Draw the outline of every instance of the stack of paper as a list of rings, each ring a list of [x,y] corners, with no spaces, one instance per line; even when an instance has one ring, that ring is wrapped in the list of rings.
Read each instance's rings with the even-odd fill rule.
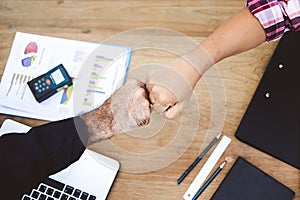
[[[129,61],[131,57],[131,48],[127,47],[63,39],[43,36],[23,33],[16,33],[6,67],[1,80],[0,91],[0,112],[6,114],[40,119],[52,121],[68,118],[77,115],[81,112],[92,109],[100,105],[124,82],[129,65]],[[48,99],[40,103],[36,101],[27,85],[28,81],[48,71],[59,64],[63,64],[69,74],[73,79],[73,86],[64,89]]]

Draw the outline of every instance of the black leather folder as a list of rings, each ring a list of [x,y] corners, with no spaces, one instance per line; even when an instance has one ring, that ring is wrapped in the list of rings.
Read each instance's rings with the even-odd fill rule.
[[[279,42],[268,65],[253,97],[244,115],[235,135],[238,139],[295,167],[300,169],[300,32],[287,32]]]
[[[224,179],[219,187],[210,200],[289,200],[293,199],[295,193],[291,190],[276,180],[253,165],[241,157],[239,157]]]

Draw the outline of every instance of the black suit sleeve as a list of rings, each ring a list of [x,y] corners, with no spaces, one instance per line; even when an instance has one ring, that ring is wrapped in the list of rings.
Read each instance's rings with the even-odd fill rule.
[[[14,133],[3,135],[0,139],[0,153],[1,185],[0,189],[1,199],[20,199],[23,193],[29,193],[32,188],[38,185],[41,180],[65,168],[79,158],[85,149],[85,146],[88,138],[87,129],[79,117],[77,117],[55,122],[54,122],[32,128],[27,134],[22,134]],[[5,195],[10,194],[11,196]]]

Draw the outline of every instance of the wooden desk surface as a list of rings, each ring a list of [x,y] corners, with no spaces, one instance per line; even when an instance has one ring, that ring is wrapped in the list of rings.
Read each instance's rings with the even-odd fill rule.
[[[171,0],[149,1],[127,0],[106,1],[86,0],[0,0],[0,73],[2,77],[15,33],[16,31],[86,41],[101,42],[121,32],[137,28],[152,27],[166,28],[177,31],[199,42],[209,35],[213,30],[244,6],[244,0],[207,0],[188,1]],[[223,131],[226,135],[232,138],[232,142],[222,157],[218,164],[228,155],[234,160],[240,155],[273,177],[293,190],[296,194],[295,199],[300,199],[300,171],[288,165],[239,141],[233,136],[256,88],[277,43],[262,45],[250,51],[224,60],[217,64],[216,68],[218,69],[224,85],[225,98],[225,115]],[[176,185],[175,181],[190,164],[200,152],[201,144],[209,142],[202,137],[209,129],[213,129],[215,125],[210,126],[211,112],[211,99],[205,83],[202,79],[194,90],[201,112],[197,134],[189,147],[178,159],[164,168],[149,172],[141,173],[131,173],[120,171],[112,188],[108,199],[181,199],[186,190],[193,180],[208,156],[202,161],[180,185]],[[147,143],[147,139],[141,142],[128,140],[123,136],[118,136],[111,141],[117,142],[133,151],[153,151],[157,147],[164,147],[173,137],[164,137],[164,130]],[[131,70],[147,62],[166,63],[172,60],[171,56],[156,50],[141,50],[133,52]],[[231,161],[201,196],[204,199],[210,199],[234,161]],[[0,121],[10,118],[32,126],[45,123],[44,121],[1,115]],[[162,163],[165,158],[161,157]],[[147,30],[143,34],[147,35]],[[195,120],[192,116],[190,120]]]

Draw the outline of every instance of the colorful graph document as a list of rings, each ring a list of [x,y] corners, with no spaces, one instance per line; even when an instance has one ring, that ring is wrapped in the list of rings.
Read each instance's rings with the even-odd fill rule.
[[[129,66],[129,62],[131,57],[131,49],[130,47],[80,41],[57,38],[17,32],[14,39],[9,57],[1,80],[0,89],[0,113],[39,119],[53,121],[69,118],[92,109],[100,105],[119,87],[124,83]],[[39,103],[35,100],[26,82],[48,71],[59,64],[63,64],[66,69],[73,80],[73,86],[61,89],[58,93],[43,102]]]

